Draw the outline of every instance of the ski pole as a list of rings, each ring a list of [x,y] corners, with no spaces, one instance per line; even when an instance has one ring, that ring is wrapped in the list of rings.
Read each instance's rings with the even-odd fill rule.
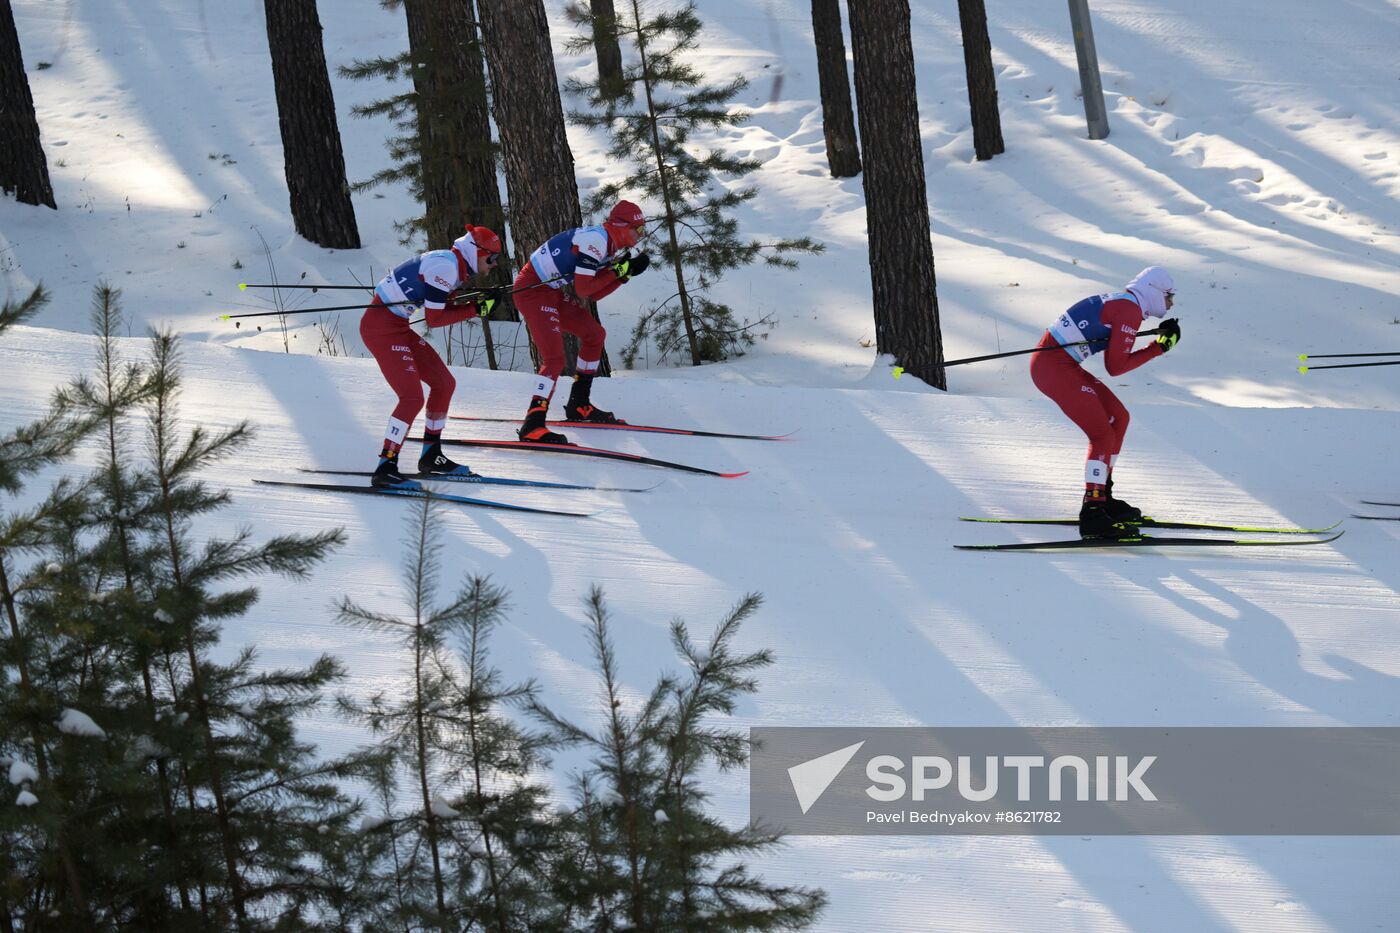
[[[562,273],[531,285],[518,288],[509,288],[505,286],[475,290],[453,296],[453,299],[481,297],[492,295],[508,296],[540,287],[568,277]],[[291,310],[219,315],[219,320],[227,320],[243,318],[326,312],[361,309],[369,306],[364,304]],[[300,288],[373,289],[375,286],[283,286],[251,285],[240,283],[240,289],[251,287],[269,287]],[[380,303],[386,305],[417,304],[411,301]]]
[[[1090,345],[1105,342],[1107,338],[1102,339],[1081,341],[1065,344],[1055,344],[1051,346],[1040,347],[948,361],[943,362],[944,367],[991,360],[1040,352],[1045,350],[1058,349],[1065,347]],[[1155,328],[1138,332],[1137,336],[1146,336],[1155,334],[1159,332]]]
[[[226,320],[257,317],[301,314],[347,310],[365,310],[369,304],[355,304],[355,305],[324,307],[302,309],[233,314],[224,314],[219,316],[219,320]],[[381,303],[391,305],[415,304],[409,301]]]
[[[334,306],[277,311],[273,311],[220,315],[219,320],[228,320],[242,318],[328,312],[347,310],[366,309],[370,304],[356,304],[344,306]],[[499,292],[501,289],[486,288],[453,295],[451,300],[480,297]],[[404,305],[416,305],[416,302],[406,300],[398,302],[379,302],[383,306]],[[340,286],[348,288],[354,288],[354,286]]]
[[[297,289],[316,291],[321,290],[373,290],[375,285],[299,285],[238,283],[239,290],[244,290],[252,288]]]
[[[1300,362],[1305,362],[1310,359],[1327,358],[1346,358],[1371,357],[1400,356],[1400,352],[1373,352],[1369,353],[1320,354],[1300,354],[1298,358]]]
[[[1306,365],[1297,367],[1300,373],[1306,373],[1315,370],[1319,370],[1345,368],[1361,368],[1368,367],[1400,365],[1400,360],[1388,361],[1366,363],[1338,364],[1311,367]]]

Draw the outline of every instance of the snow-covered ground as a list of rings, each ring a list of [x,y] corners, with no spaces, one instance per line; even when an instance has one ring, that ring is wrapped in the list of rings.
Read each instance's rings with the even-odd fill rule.
[[[729,481],[554,457],[489,452],[462,458],[482,472],[616,485],[667,478],[645,495],[471,489],[513,502],[604,508],[590,521],[459,510],[446,516],[450,560],[508,586],[514,611],[496,643],[496,661],[510,677],[535,676],[560,711],[578,714],[590,694],[580,600],[592,582],[606,588],[627,680],[639,691],[670,661],[665,624],[678,612],[701,630],[748,590],[768,597],[743,639],[779,656],[742,721],[770,725],[1396,725],[1400,702],[1400,523],[1347,522],[1345,537],[1327,547],[1233,553],[990,555],[953,552],[951,544],[1046,534],[957,524],[958,515],[1068,512],[1075,507],[1083,440],[1028,380],[1023,359],[951,369],[948,395],[891,376],[873,352],[861,181],[832,181],[825,170],[806,2],[700,0],[710,33],[699,62],[719,77],[745,70],[755,117],[726,143],[763,161],[760,198],[742,216],[750,234],[814,234],[829,248],[798,271],[733,274],[720,292],[751,318],[771,312],[781,323],[750,355],[726,365],[631,372],[598,388],[598,401],[635,421],[797,435],[786,444],[616,435],[598,443],[751,475]],[[1093,16],[1113,135],[1087,141],[1065,6],[1019,0],[988,4],[1008,154],[973,162],[955,5],[914,2],[914,28],[945,349],[950,358],[1032,346],[1048,319],[1080,296],[1118,286],[1149,261],[1176,273],[1184,340],[1169,356],[1112,383],[1135,414],[1120,472],[1120,493],[1154,512],[1187,518],[1326,524],[1352,511],[1360,497],[1399,499],[1400,382],[1391,368],[1296,373],[1296,354],[1400,349],[1400,330],[1400,9],[1394,1],[1096,1]],[[97,0],[13,0],[60,211],[0,202],[0,271],[8,298],[42,280],[58,298],[38,320],[0,342],[0,400],[7,424],[38,415],[47,390],[89,367],[88,301],[99,277],[123,288],[137,356],[146,324],[169,323],[187,335],[185,417],[218,426],[248,417],[259,437],[215,477],[235,489],[235,504],[210,526],[251,524],[263,535],[343,523],[351,539],[309,586],[267,580],[260,605],[226,636],[229,644],[258,643],[269,666],[337,652],[363,691],[396,675],[385,643],[335,626],[330,605],[343,594],[375,609],[396,606],[403,504],[254,488],[249,481],[301,466],[369,468],[391,401],[372,361],[359,357],[349,314],[350,357],[315,356],[315,333],[302,331],[286,355],[279,332],[231,328],[215,315],[255,301],[235,286],[267,274],[262,235],[282,280],[362,281],[406,255],[390,225],[415,211],[401,190],[355,197],[365,249],[329,253],[291,232],[260,2],[111,4]],[[767,877],[824,886],[833,902],[818,930],[1353,930],[1393,928],[1400,911],[1393,838],[798,838],[762,866]],[[403,48],[403,20],[371,2],[321,2],[331,66]],[[516,415],[529,392],[525,374],[458,369],[457,414]],[[351,179],[382,167],[384,124],[352,120],[347,111],[385,88],[335,82]],[[654,281],[645,276],[603,304],[615,353]],[[581,186],[608,176],[600,141],[574,135]],[[716,777],[716,804],[736,821],[747,815],[743,774]],[[326,749],[341,749],[363,738],[330,714],[307,725]],[[561,76],[589,64],[560,55]]]

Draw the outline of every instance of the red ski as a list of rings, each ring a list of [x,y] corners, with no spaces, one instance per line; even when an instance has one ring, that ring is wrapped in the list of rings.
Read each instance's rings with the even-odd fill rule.
[[[612,424],[569,421],[546,421],[549,426],[570,429],[599,429],[688,436],[771,441],[791,440],[792,433],[777,435],[742,434],[656,426],[627,424]],[[514,418],[464,416],[448,416],[453,420],[520,424],[520,418]]]

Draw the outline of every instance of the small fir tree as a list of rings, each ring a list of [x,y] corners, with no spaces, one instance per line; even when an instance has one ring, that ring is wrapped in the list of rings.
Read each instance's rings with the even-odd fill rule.
[[[531,684],[509,686],[488,662],[487,643],[502,613],[504,594],[482,578],[470,578],[450,601],[436,602],[441,549],[435,525],[436,503],[425,497],[412,517],[404,573],[409,614],[402,618],[365,609],[346,599],[340,607],[344,623],[394,635],[402,648],[406,680],[400,689],[378,693],[363,701],[343,696],[341,708],[379,736],[374,784],[379,803],[361,825],[368,838],[365,855],[381,899],[365,918],[371,928],[481,929],[501,933],[564,930],[563,913],[542,879],[548,875],[557,838],[543,790],[529,779],[541,763],[542,739],[512,724],[499,710],[502,705],[531,699]]]
[[[594,587],[588,599],[591,647],[600,681],[602,726],[595,731],[572,723],[537,703],[533,708],[555,731],[558,741],[585,747],[592,755],[592,770],[577,781],[577,805],[565,822],[575,846],[556,877],[562,899],[583,911],[588,929],[723,931],[800,929],[813,923],[826,902],[821,890],[770,885],[747,870],[740,859],[769,851],[779,838],[749,825],[733,830],[705,811],[707,797],[699,781],[702,767],[735,768],[747,762],[747,740],[742,732],[715,724],[714,717],[732,715],[737,699],[756,690],[755,673],[773,662],[769,651],[736,652],[733,642],[741,623],[759,607],[760,596],[748,595],[725,617],[706,646],[696,647],[684,622],[676,619],[671,626],[672,643],[688,668],[683,677],[663,677],[639,704],[627,703],[618,671],[602,592]]]
[[[195,546],[194,519],[227,504],[229,493],[210,489],[197,474],[249,441],[252,432],[246,422],[213,434],[198,426],[182,432],[178,418],[179,373],[177,340],[166,332],[152,337],[150,372],[154,388],[147,408],[155,539],[144,583],[154,618],[168,627],[179,648],[168,656],[165,687],[168,705],[155,741],[178,761],[192,815],[206,817],[201,835],[223,872],[200,880],[206,908],[238,930],[251,929],[257,916],[274,915],[287,922],[308,922],[331,880],[315,874],[322,837],[346,829],[351,807],[336,786],[336,779],[354,774],[354,762],[317,760],[312,747],[296,739],[294,718],[319,703],[322,690],[344,675],[338,663],[325,655],[306,670],[256,671],[254,651],[245,648],[231,664],[212,661],[221,621],[246,613],[258,597],[254,588],[228,588],[231,581],[267,571],[302,578],[345,538],[339,529],[304,535],[286,535],[253,545],[250,530]]]
[[[626,192],[653,207],[661,254],[675,280],[675,294],[645,309],[622,356],[630,368],[649,341],[662,361],[685,348],[694,366],[739,354],[773,323],[771,317],[739,321],[732,308],[710,296],[726,271],[763,259],[768,265],[795,268],[791,253],[820,253],[822,246],[810,238],[744,239],[739,234],[735,209],[758,196],[757,188],[725,186],[760,168],[758,160],[732,157],[716,147],[702,151],[696,135],[737,127],[748,115],[730,104],[748,83],[741,75],[716,86],[687,62],[687,53],[696,48],[702,25],[693,3],[648,12],[641,0],[618,0],[616,16],[605,16],[578,2],[567,7],[571,20],[586,31],[569,42],[570,51],[583,54],[593,47],[596,35],[614,33],[630,47],[634,59],[623,66],[621,82],[605,76],[592,81],[569,79],[565,90],[587,101],[588,109],[569,113],[574,124],[608,133],[610,157],[630,169],[624,178],[599,187],[585,205],[588,213],[600,212]]]
[[[31,615],[33,603],[60,586],[63,567],[50,559],[49,546],[54,525],[80,523],[93,507],[81,483],[64,478],[35,506],[0,511],[0,601],[3,605],[5,638],[0,643],[0,754],[14,799],[0,808],[0,833],[4,843],[0,864],[5,876],[0,898],[5,917],[14,916],[36,929],[94,922],[76,848],[76,817],[65,792],[70,784],[55,759],[64,738],[58,729],[63,678],[50,676],[45,663],[53,648],[53,632]],[[56,392],[44,418],[0,435],[0,489],[11,495],[21,492],[35,474],[62,463],[95,428],[97,421],[82,410],[69,391]],[[0,305],[0,334],[34,316],[50,299],[40,284],[23,302]],[[74,659],[66,650],[60,668],[70,670]]]
[[[196,472],[247,436],[245,426],[213,437],[198,429],[182,436],[174,416],[179,383],[173,339],[158,335],[151,367],[128,366],[119,358],[117,292],[99,285],[94,306],[99,352],[95,376],[60,391],[46,421],[0,437],[1,481],[12,492],[34,471],[60,463],[96,427],[104,451],[96,475],[62,480],[39,505],[0,519],[0,589],[9,634],[0,646],[7,675],[0,678],[0,743],[22,799],[0,810],[0,828],[5,832],[0,908],[31,930],[134,929],[156,931],[330,928],[346,895],[332,874],[355,809],[339,787],[360,762],[320,760],[295,734],[294,720],[311,709],[340,668],[325,657],[304,671],[259,670],[251,650],[225,665],[211,661],[220,622],[249,608],[256,591],[229,587],[241,577],[269,570],[303,576],[340,537],[340,532],[284,537],[256,547],[245,534],[194,546],[195,520],[227,500],[195,479]],[[153,463],[132,456],[126,428],[136,403],[147,405]],[[21,316],[8,305],[0,316],[0,330]]]

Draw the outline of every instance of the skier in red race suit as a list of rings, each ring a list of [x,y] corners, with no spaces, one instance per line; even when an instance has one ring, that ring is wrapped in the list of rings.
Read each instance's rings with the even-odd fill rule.
[[[440,442],[456,381],[435,350],[409,327],[410,318],[421,306],[430,327],[448,326],[475,316],[487,317],[496,299],[487,297],[467,302],[452,301],[451,294],[473,276],[488,273],[498,263],[501,247],[499,236],[488,228],[469,226],[449,249],[430,250],[399,265],[377,283],[374,300],[362,318],[359,334],[399,399],[387,425],[379,462],[370,483],[378,488],[413,484],[398,468],[398,453],[425,401],[421,383],[428,384],[423,448],[418,463],[419,474],[445,474],[467,470],[443,455]]]
[[[1047,331],[1038,346],[1046,349],[1032,355],[1029,372],[1036,387],[1053,401],[1090,439],[1085,471],[1085,491],[1078,524],[1082,538],[1120,538],[1137,533],[1131,523],[1142,520],[1141,511],[1113,496],[1113,471],[1129,422],[1129,412],[1108,387],[1081,367],[1093,354],[1104,352],[1105,369],[1111,377],[1125,374],[1169,351],[1179,341],[1180,329],[1176,318],[1161,321],[1155,343],[1135,351],[1132,346],[1145,317],[1162,317],[1173,306],[1175,290],[1172,278],[1162,267],[1150,266],[1138,274],[1121,293],[1108,293],[1083,299],[1064,312]]]
[[[639,206],[625,200],[617,202],[603,224],[566,230],[554,236],[536,250],[514,280],[514,299],[542,359],[526,417],[517,434],[522,441],[556,444],[569,444],[567,437],[551,431],[547,425],[548,411],[557,380],[565,367],[563,332],[574,334],[579,340],[575,379],[565,409],[566,421],[623,424],[611,412],[594,407],[591,401],[591,388],[601,357],[606,331],[582,302],[603,299],[650,265],[646,253],[629,254],[646,222]]]

